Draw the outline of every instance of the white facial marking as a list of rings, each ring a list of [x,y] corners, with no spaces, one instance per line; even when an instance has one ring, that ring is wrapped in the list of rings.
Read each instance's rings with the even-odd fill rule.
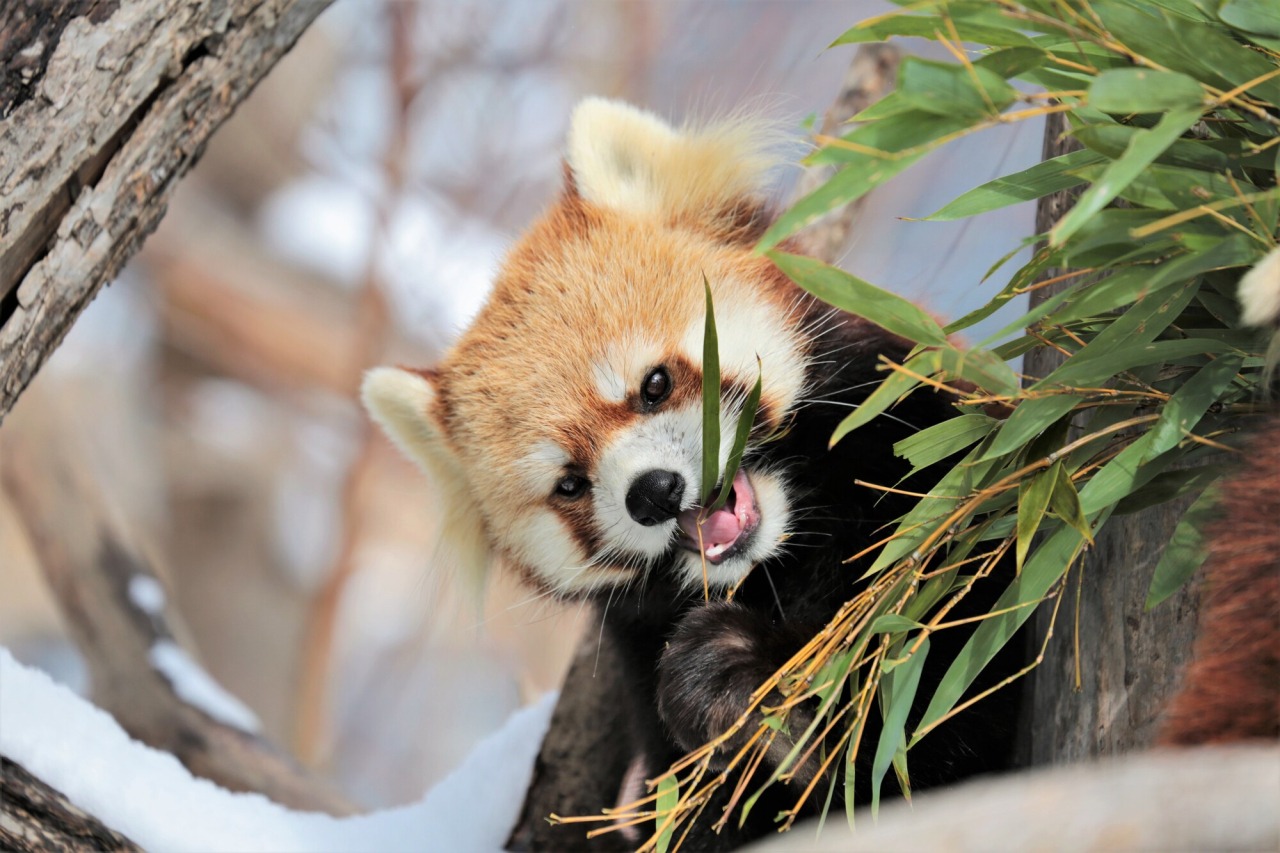
[[[549,441],[541,441],[534,444],[525,456],[516,461],[515,466],[531,491],[542,493],[550,493],[558,479],[562,476],[566,465],[571,461],[569,455],[559,446]]]
[[[758,375],[762,377],[763,398],[773,401],[778,408],[778,416],[785,414],[798,400],[804,388],[806,362],[802,341],[775,306],[749,298],[734,295],[714,304],[721,375],[750,388]],[[701,365],[705,320],[700,318],[688,327],[681,344],[682,351],[694,364]]]
[[[647,370],[657,365],[663,356],[663,348],[650,341],[637,339],[612,343],[591,365],[592,375],[597,392],[607,402],[620,403],[625,401],[630,390],[639,387]]]

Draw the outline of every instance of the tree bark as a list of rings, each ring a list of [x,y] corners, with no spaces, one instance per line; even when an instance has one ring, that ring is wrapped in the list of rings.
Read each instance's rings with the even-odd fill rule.
[[[89,850],[116,851],[137,851],[141,849],[130,840],[108,828],[99,821],[72,805],[64,795],[37,779],[19,765],[0,756],[0,849],[17,853],[58,853]]]
[[[1155,736],[1159,715],[1179,682],[1190,658],[1197,625],[1198,585],[1193,581],[1149,613],[1144,613],[1145,598],[1154,568],[1191,498],[1112,518],[1084,558],[1068,592],[1074,598],[1080,582],[1078,603],[1066,602],[1043,663],[1032,674],[1025,693],[1020,751],[1027,765],[1058,764],[1126,753],[1148,747]],[[1037,209],[1036,233],[1046,233],[1074,203],[1079,191],[1064,191],[1043,198]],[[1081,147],[1073,138],[1063,135],[1067,128],[1061,113],[1048,116],[1045,132],[1044,160]],[[1027,354],[1023,370],[1029,377],[1042,378],[1063,362],[1061,354],[1044,346]],[[1039,650],[1049,627],[1050,611],[1043,607],[1030,621],[1032,649]],[[1066,282],[1032,291],[1033,306],[1067,286]],[[1077,662],[1081,678],[1079,690],[1074,683]],[[1066,271],[1054,269],[1045,272],[1045,279]]]
[[[176,0],[8,0],[0,6],[0,421],[80,313],[105,283],[111,280],[157,224],[178,181],[199,158],[205,142],[331,0],[210,0],[198,4]]]

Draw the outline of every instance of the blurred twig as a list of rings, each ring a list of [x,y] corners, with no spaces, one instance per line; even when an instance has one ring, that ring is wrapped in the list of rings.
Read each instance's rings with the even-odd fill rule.
[[[378,263],[390,232],[391,219],[407,184],[412,107],[425,81],[415,68],[413,36],[418,12],[413,4],[393,3],[386,10],[390,49],[388,70],[395,95],[394,124],[382,164],[384,182],[358,302],[356,343],[347,370],[348,387],[356,388],[364,371],[377,362],[385,349],[389,330],[387,306]],[[304,639],[296,746],[301,757],[312,764],[320,760],[328,742],[328,677],[332,666],[336,624],[343,593],[353,572],[362,532],[362,516],[373,473],[373,461],[378,439],[366,420],[361,420],[358,452],[347,473],[342,490],[342,536],[336,561],[314,601]]]
[[[151,655],[158,643],[179,643],[186,632],[178,615],[164,604],[171,595],[139,595],[139,587],[163,591],[150,559],[120,522],[111,516],[110,505],[85,475],[85,465],[66,436],[44,434],[38,439],[9,430],[0,446],[0,479],[29,538],[71,634],[90,670],[95,702],[110,712],[130,735],[152,746],[175,754],[191,772],[232,790],[259,792],[288,807],[348,814],[353,808],[327,786],[260,737],[221,722],[180,698],[170,680],[151,664]]]

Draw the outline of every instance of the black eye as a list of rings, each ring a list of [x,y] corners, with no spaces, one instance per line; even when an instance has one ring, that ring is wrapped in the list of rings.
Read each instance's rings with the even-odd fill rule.
[[[670,377],[665,367],[659,366],[650,371],[645,377],[641,386],[641,399],[648,405],[653,406],[663,401],[669,395],[672,385]]]
[[[572,474],[560,478],[555,487],[555,496],[567,499],[576,499],[585,494],[590,484],[586,478]]]

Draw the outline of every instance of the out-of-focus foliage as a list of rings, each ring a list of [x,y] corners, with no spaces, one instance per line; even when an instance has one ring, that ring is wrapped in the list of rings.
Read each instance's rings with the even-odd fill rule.
[[[869,784],[873,808],[890,766],[908,791],[910,747],[984,694],[969,695],[976,677],[1041,603],[1051,599],[1055,618],[1071,570],[1109,518],[1203,491],[1227,468],[1230,438],[1259,398],[1265,340],[1240,324],[1235,292],[1239,277],[1277,245],[1280,142],[1280,20],[1272,4],[1242,0],[918,0],[846,31],[836,46],[914,35],[944,44],[955,61],[905,60],[898,90],[863,113],[851,133],[824,143],[809,160],[841,167],[828,182],[801,200],[767,233],[759,247],[799,284],[834,305],[861,314],[920,344],[905,364],[885,363],[885,381],[831,438],[837,442],[911,393],[964,379],[978,388],[960,392],[955,417],[899,443],[894,450],[918,469],[952,456],[961,459],[875,547],[865,589],[758,694],[777,686],[787,700],[738,721],[757,737],[730,763],[752,769],[795,703],[817,698],[821,710],[781,769],[735,792],[735,808],[750,809],[755,788],[774,783],[814,753],[836,770],[824,784],[843,783],[848,804]],[[1076,204],[1045,233],[1026,238],[1037,251],[990,302],[943,328],[919,308],[877,286],[778,247],[805,225],[887,181],[933,151],[982,130],[1060,112],[1079,149],[974,188],[926,218],[954,220],[1078,187]],[[1012,551],[1017,574],[943,678],[919,719],[908,720],[930,634],[946,629],[954,603]],[[681,799],[657,812],[664,847],[673,825],[693,815],[722,778],[704,774],[723,737],[673,767]],[[1177,589],[1199,564],[1193,522],[1210,500],[1203,497],[1188,512],[1156,570],[1147,603],[1152,608]],[[1016,296],[1042,288],[1052,294],[991,338],[968,350],[948,341]],[[1043,377],[1018,376],[1010,362],[1038,347],[1060,352],[1061,364]],[[862,727],[875,702],[885,723],[877,743],[862,742]],[[872,755],[870,778],[853,774],[857,756]],[[1007,418],[990,417],[993,405],[1012,411]]]

